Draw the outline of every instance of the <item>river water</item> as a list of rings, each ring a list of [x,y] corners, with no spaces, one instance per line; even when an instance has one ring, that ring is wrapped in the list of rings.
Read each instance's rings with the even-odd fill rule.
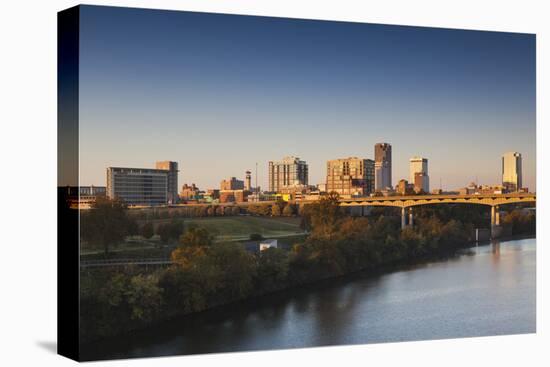
[[[434,262],[380,275],[356,275],[250,301],[243,302],[160,325],[127,336],[90,345],[82,349],[84,359],[95,359],[141,357],[220,352],[297,348],[320,346],[406,341],[526,333],[536,332],[536,239],[522,239],[472,247],[468,253],[448,260]]]

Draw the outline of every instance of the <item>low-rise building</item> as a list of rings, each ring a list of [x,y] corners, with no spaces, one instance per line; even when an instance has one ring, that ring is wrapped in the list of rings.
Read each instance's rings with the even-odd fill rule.
[[[413,184],[409,184],[407,180],[403,179],[401,179],[398,183],[395,190],[397,195],[409,195],[414,194],[414,186]]]
[[[70,208],[75,209],[90,209],[95,203],[98,197],[106,197],[106,186],[96,186],[92,185],[92,186],[67,187],[66,190],[68,203]]]
[[[181,200],[188,201],[194,201],[200,199],[201,194],[199,189],[193,182],[191,185],[185,184],[182,187],[181,191],[179,195]]]
[[[414,175],[414,192],[418,194],[418,193],[422,193],[426,194],[429,193],[429,179],[428,175],[423,172],[415,172]]]
[[[219,202],[222,203],[239,202],[243,202],[247,201],[247,199],[249,192],[244,190],[220,190],[219,198]]]
[[[259,245],[260,252],[263,251],[264,251],[270,248],[276,248],[278,247],[278,243],[277,239],[272,239],[270,240],[263,240]]]
[[[240,180],[239,180],[235,177],[230,177],[232,178],[222,180],[220,184],[220,191],[227,190],[244,190],[244,181]]]

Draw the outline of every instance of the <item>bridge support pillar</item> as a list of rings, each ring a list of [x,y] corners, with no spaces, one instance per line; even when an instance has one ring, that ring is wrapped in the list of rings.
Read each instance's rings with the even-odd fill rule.
[[[401,210],[401,229],[404,229],[406,225],[406,211],[405,207],[402,207]]]
[[[409,223],[408,223],[410,227],[412,227],[414,223],[413,220],[413,208],[411,207],[409,207]]]
[[[491,206],[491,239],[495,239],[499,237],[501,233],[500,220],[499,208],[496,204],[495,206]]]

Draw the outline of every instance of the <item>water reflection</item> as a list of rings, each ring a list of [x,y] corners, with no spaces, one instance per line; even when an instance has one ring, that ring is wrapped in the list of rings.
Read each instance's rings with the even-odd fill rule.
[[[536,251],[535,238],[474,247],[459,257],[377,276],[358,275],[224,307],[177,320],[120,338],[86,346],[83,350],[84,358],[118,358],[271,349],[379,342],[525,333],[535,332],[535,261]]]

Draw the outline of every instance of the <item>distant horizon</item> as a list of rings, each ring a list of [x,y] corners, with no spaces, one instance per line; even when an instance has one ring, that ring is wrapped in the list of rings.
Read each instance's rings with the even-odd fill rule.
[[[220,181],[229,177],[244,179],[245,171],[250,170],[255,183],[255,164],[258,163],[258,185],[267,190],[267,163],[294,155],[308,163],[310,185],[324,183],[327,160],[355,156],[374,160],[374,143],[391,143],[393,156],[392,185],[409,176],[409,159],[415,156],[427,157],[430,188],[457,189],[477,180],[477,184],[501,185],[501,157],[505,152],[516,151],[522,154],[524,186],[536,192],[536,136],[535,35],[527,34],[248,16],[112,7],[81,6],[80,107],[80,180],[82,185],[106,186],[106,167],[154,168],[156,161],[171,160],[179,164],[178,192],[182,185],[195,183],[200,189],[219,188]]]

